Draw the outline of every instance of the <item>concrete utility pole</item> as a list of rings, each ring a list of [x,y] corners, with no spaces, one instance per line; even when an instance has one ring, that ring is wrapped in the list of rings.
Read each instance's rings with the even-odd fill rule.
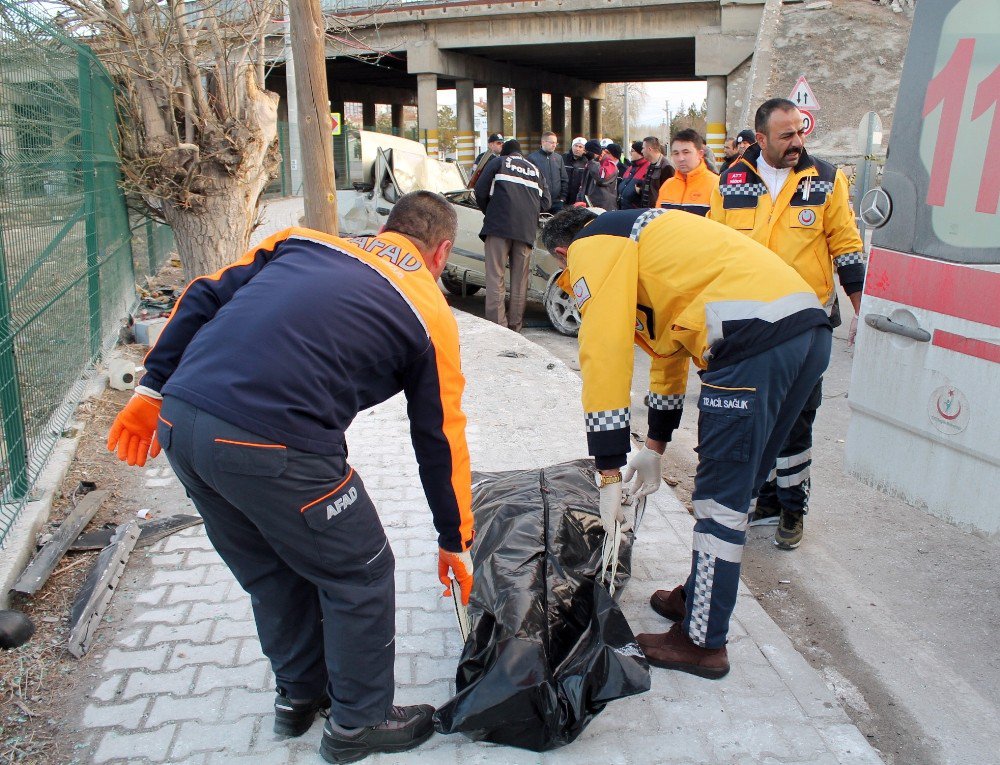
[[[623,94],[623,107],[624,111],[623,120],[623,139],[624,145],[622,150],[627,157],[630,146],[629,113],[629,83],[624,83]]]
[[[305,226],[334,235],[338,235],[337,212],[330,114],[325,61],[325,25],[319,0],[289,0],[290,24],[293,58],[296,63],[295,89],[298,111],[298,131],[301,146],[305,216]]]

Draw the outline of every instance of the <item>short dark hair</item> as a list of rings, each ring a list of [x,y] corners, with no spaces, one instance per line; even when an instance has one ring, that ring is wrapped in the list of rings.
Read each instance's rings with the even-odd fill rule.
[[[552,217],[544,226],[541,234],[542,244],[550,253],[555,254],[556,247],[568,247],[579,232],[588,223],[597,217],[596,213],[584,207],[573,207],[564,210]]]
[[[544,140],[549,137],[556,138],[558,139],[558,135],[554,132],[550,131],[546,131],[541,134],[541,140]]]
[[[794,109],[799,109],[797,105],[789,99],[781,98],[774,98],[766,101],[758,108],[755,114],[754,123],[755,130],[760,133],[766,133],[770,117],[773,112],[777,110],[782,111],[790,111]]]
[[[454,242],[457,234],[457,216],[454,206],[442,195],[426,190],[418,190],[403,195],[392,207],[385,225],[385,230],[399,233],[416,240],[418,244],[430,249],[436,248],[440,243],[446,240]]]
[[[687,128],[679,131],[674,135],[671,141],[671,144],[677,141],[693,143],[697,149],[702,149],[705,145],[705,140],[697,131],[691,128]]]
[[[654,136],[649,136],[643,139],[643,144],[649,148],[661,153],[663,153],[661,144],[658,138]]]
[[[500,156],[508,156],[514,153],[521,154],[521,147],[519,142],[515,139],[509,139],[502,145]]]

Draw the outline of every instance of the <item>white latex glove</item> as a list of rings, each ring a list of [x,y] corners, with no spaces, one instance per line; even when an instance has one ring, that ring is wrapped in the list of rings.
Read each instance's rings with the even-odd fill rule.
[[[623,474],[623,481],[627,483],[637,476],[636,483],[629,488],[630,495],[637,500],[658,490],[662,479],[662,455],[645,446],[630,459]]]
[[[613,537],[615,530],[615,522],[625,522],[625,513],[622,506],[623,492],[623,483],[619,481],[605,486],[599,490],[599,507],[602,526],[609,537]]]
[[[858,317],[854,316],[851,322],[848,335],[848,348],[852,348],[855,344],[858,327]]]

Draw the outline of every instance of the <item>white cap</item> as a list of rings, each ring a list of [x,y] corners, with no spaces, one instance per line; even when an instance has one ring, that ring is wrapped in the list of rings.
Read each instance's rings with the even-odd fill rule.
[[[600,144],[602,148],[607,148],[613,141],[609,138],[603,138],[601,139],[600,140]]]
[[[571,146],[572,145],[585,145],[588,140],[583,137],[577,137],[573,139]]]

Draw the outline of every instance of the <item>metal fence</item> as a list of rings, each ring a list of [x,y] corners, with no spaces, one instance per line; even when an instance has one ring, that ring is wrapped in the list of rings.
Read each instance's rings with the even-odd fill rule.
[[[136,275],[155,273],[171,248],[170,229],[130,218],[119,185],[114,83],[88,49],[71,42],[57,30],[26,12],[17,0],[0,0],[0,414],[0,545],[30,495],[37,476],[83,392],[86,374],[102,351],[115,343],[122,323],[136,303]]]

